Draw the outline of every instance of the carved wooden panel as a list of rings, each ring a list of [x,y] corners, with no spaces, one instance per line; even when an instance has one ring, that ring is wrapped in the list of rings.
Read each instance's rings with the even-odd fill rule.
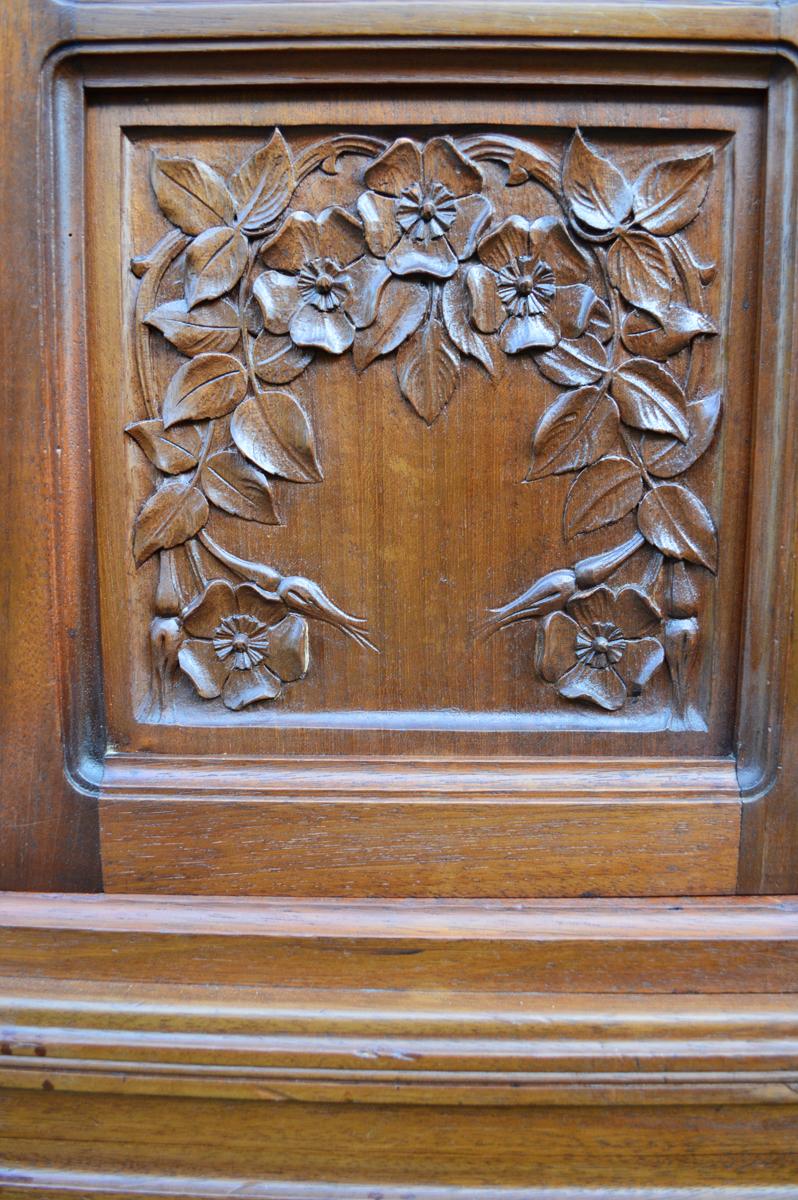
[[[773,58],[717,55],[697,83],[678,55],[596,58],[580,49],[459,51],[429,45],[419,74],[400,47],[388,47],[379,88],[368,50],[283,48],[266,67],[249,51],[115,61],[79,54],[54,73],[55,179],[69,202],[54,217],[61,241],[85,227],[85,259],[59,258],[55,293],[86,298],[63,311],[57,360],[66,397],[86,382],[86,405],[69,400],[61,439],[64,543],[79,543],[84,585],[62,581],[64,622],[98,640],[94,674],[66,634],[63,648],[81,680],[65,702],[71,724],[69,765],[81,788],[100,788],[104,880],[110,888],[337,894],[571,895],[733,891],[737,885],[744,797],[764,794],[778,776],[779,624],[786,566],[766,503],[789,479],[783,379],[760,344],[790,284],[776,234],[791,201],[766,135],[788,96]]]
[[[664,667],[669,677],[659,688],[659,719],[666,728],[704,728],[693,668],[706,635],[698,614],[718,559],[718,536],[711,512],[685,476],[712,445],[723,401],[710,287],[718,272],[690,242],[713,247],[713,228],[696,229],[715,171],[715,146],[643,146],[621,167],[576,130],[555,146],[493,130],[462,136],[385,138],[342,132],[293,148],[278,129],[227,176],[200,158],[152,150],[149,178],[158,206],[173,228],[131,264],[141,282],[135,302],[135,350],[144,416],[125,429],[159,474],[134,523],[132,551],[138,566],[157,556],[158,574],[151,627],[153,713],[164,720],[184,703],[181,672],[201,699],[233,710],[287,701],[310,668],[309,623],[324,622],[367,650],[395,657],[404,652],[395,629],[385,629],[385,649],[368,640],[366,619],[346,613],[317,583],[284,566],[249,558],[252,534],[242,554],[235,523],[214,521],[216,512],[268,527],[282,524],[278,496],[290,484],[324,486],[317,425],[328,424],[324,401],[334,360],[352,356],[347,395],[360,404],[360,377],[379,359],[388,358],[396,374],[392,387],[383,376],[378,402],[395,410],[399,437],[416,416],[433,427],[451,404],[469,405],[474,362],[494,381],[509,371],[509,399],[532,392],[531,453],[524,464],[503,463],[534,491],[547,540],[562,540],[565,559],[549,570],[530,559],[536,578],[514,599],[492,610],[467,649],[466,630],[455,631],[461,689],[485,637],[521,620],[537,623],[534,660],[523,665],[569,702],[613,712],[635,704]],[[403,605],[443,555],[432,544],[429,564],[407,547],[417,577],[396,578],[396,598]],[[561,491],[545,496],[547,480],[570,476],[559,525],[554,516]],[[150,344],[153,328],[181,355],[162,364]],[[474,521],[463,503],[437,513],[438,525]],[[358,407],[338,420],[337,440],[354,438]],[[559,710],[549,691],[535,702],[531,678],[529,709]],[[486,590],[477,578],[466,600],[472,616]],[[490,510],[499,500],[486,489],[473,500]],[[430,708],[456,700],[430,690]],[[524,355],[541,377],[515,369]],[[302,522],[302,496],[297,496],[290,517]],[[276,557],[263,537],[260,559]]]

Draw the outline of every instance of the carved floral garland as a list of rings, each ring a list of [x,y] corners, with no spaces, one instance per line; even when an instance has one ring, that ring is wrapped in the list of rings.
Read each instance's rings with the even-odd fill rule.
[[[309,666],[307,618],[325,621],[371,649],[364,622],[336,607],[315,583],[238,557],[212,539],[205,528],[212,505],[247,521],[278,523],[270,478],[308,484],[322,480],[311,420],[289,385],[317,356],[351,353],[357,372],[394,351],[398,389],[422,419],[433,424],[451,399],[463,356],[473,358],[493,376],[507,355],[531,354],[542,376],[562,389],[537,424],[527,482],[574,471],[563,517],[566,537],[611,525],[636,512],[636,533],[609,551],[547,574],[485,621],[483,635],[522,619],[538,619],[536,670],[565,697],[615,711],[640,690],[667,659],[678,714],[686,712],[686,680],[698,641],[696,567],[716,571],[718,534],[704,503],[677,478],[695,463],[712,442],[720,411],[720,394],[689,395],[665,362],[714,332],[702,294],[714,271],[696,262],[682,232],[703,206],[713,167],[712,151],[653,162],[633,182],[575,132],[560,163],[530,142],[499,134],[411,141],[341,134],[294,155],[278,131],[226,181],[211,166],[192,158],[154,155],[150,180],[162,211],[175,228],[132,267],[142,279],[136,307],[136,361],[149,416],[126,429],[165,479],[145,503],[134,525],[134,554],[138,565],[157,553],[161,561],[152,642],[160,708],[179,665],[201,696],[235,708],[276,697]],[[298,183],[316,169],[334,175],[342,153],[368,158],[355,212],[336,206],[284,216]],[[555,197],[562,215],[493,219],[493,206],[483,191],[482,159],[506,164],[508,188],[535,179]],[[148,328],[157,330],[186,357],[160,397],[150,356]],[[179,255],[183,257],[183,297],[158,304],[159,285]],[[646,570],[642,581],[610,589],[605,580],[644,550]],[[172,550],[181,545],[195,574],[196,595],[181,589]],[[206,579],[197,543],[242,584]]]

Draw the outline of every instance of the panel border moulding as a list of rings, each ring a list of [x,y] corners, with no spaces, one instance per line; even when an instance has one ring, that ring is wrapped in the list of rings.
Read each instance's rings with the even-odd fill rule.
[[[368,5],[371,38],[362,36],[363,5],[288,5],[231,4],[221,31],[207,5],[115,6],[100,3],[57,7],[61,27],[42,75],[46,141],[43,217],[44,326],[58,331],[45,361],[55,482],[53,572],[57,598],[61,709],[69,787],[89,802],[99,795],[106,883],[115,888],[185,890],[194,883],[177,869],[146,877],[127,867],[122,848],[139,842],[146,856],[156,843],[168,855],[169,819],[182,823],[189,806],[201,802],[203,819],[221,817],[234,793],[244,825],[257,818],[252,805],[286,813],[289,796],[299,822],[338,811],[344,824],[367,815],[377,834],[390,807],[421,840],[430,834],[445,799],[449,833],[461,849],[475,833],[455,819],[491,804],[491,822],[515,839],[511,816],[519,811],[589,823],[599,853],[601,819],[629,819],[629,844],[643,851],[679,824],[682,840],[652,890],[661,894],[788,890],[798,878],[798,837],[794,798],[798,761],[798,680],[791,629],[798,423],[789,365],[795,337],[795,195],[794,128],[798,59],[794,47],[781,40],[794,14],[762,4],[729,9],[729,42],[683,42],[685,14],[694,14],[698,38],[712,36],[714,6],[662,6],[655,42],[648,13],[625,6],[602,14],[610,23],[623,15],[626,40],[600,41],[591,6],[557,6],[556,18],[539,6],[499,5],[490,13],[502,35],[487,39],[467,5],[461,25],[450,5],[404,5],[401,33],[416,36],[437,65],[436,80],[462,78],[464,54],[490,52],[495,66],[482,71],[480,85],[512,55],[564,46],[577,65],[599,51],[605,80],[644,83],[646,61],[656,64],[658,86],[752,88],[765,96],[767,124],[762,303],[753,446],[743,649],[740,665],[736,760],[655,761],[583,760],[576,775],[562,762],[510,761],[498,764],[502,795],[486,761],[307,760],[266,763],[116,754],[104,758],[103,699],[94,586],[95,554],[90,470],[79,448],[90,444],[86,392],[82,166],[87,98],[92,89],[217,84],[231,85],[265,79],[262,51],[268,49],[270,69],[284,84],[307,83],[305,32],[312,27],[314,72],[320,79],[357,78],[361,52],[407,52],[408,39],[397,39],[385,5]],[[381,885],[351,869],[338,885],[351,895],[416,889],[431,895],[452,882],[431,862],[417,868],[415,884],[388,870]],[[605,862],[609,894],[636,894],[647,887],[639,871],[615,868],[610,855]],[[194,13],[206,20],[207,40],[187,43],[179,36]],[[529,890],[529,863],[505,885],[510,896]],[[538,887],[551,896],[567,885],[567,866]],[[274,876],[275,890],[300,890],[312,876],[292,886],[288,868]],[[519,22],[534,29],[535,38],[519,38]],[[675,72],[666,51],[679,52],[679,74]],[[223,885],[247,890],[249,882],[227,880]],[[272,887],[264,871],[258,886]]]

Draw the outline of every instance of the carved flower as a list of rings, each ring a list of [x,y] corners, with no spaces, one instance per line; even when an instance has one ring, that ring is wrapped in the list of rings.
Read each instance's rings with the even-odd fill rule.
[[[664,660],[664,650],[658,638],[650,635],[659,629],[661,616],[647,596],[635,585],[627,585],[615,590],[602,586],[575,595],[567,602],[567,612],[554,612],[542,620],[538,629],[535,666],[544,679],[555,684],[561,696],[574,700],[586,700],[611,711],[621,708],[630,693],[637,696]]]
[[[576,338],[584,332],[591,308],[597,299],[593,290],[585,285],[589,270],[589,263],[571,239],[562,221],[554,217],[543,217],[531,222],[520,216],[511,216],[480,241],[477,252],[482,264],[471,267],[467,277],[473,323],[482,333],[494,333],[499,329],[501,343],[506,353],[515,353],[528,349],[552,349],[562,338]]]
[[[300,679],[308,668],[309,658],[307,622],[253,584],[245,583],[236,586],[218,579],[209,582],[203,593],[184,610],[182,617],[184,631],[188,635],[178,654],[179,665],[193,683],[201,697],[208,699],[221,697],[228,708],[238,710],[256,701],[276,699],[282,692],[283,684]]]
[[[364,328],[373,322],[380,294],[390,275],[385,265],[368,256],[361,224],[341,207],[330,207],[316,217],[301,211],[292,214],[274,237],[264,244],[260,254],[271,268],[259,276],[253,290],[262,311],[265,328],[272,334],[290,334],[294,343],[301,346],[316,347],[338,356],[351,346],[356,328]]]
[[[422,147],[410,139],[400,138],[369,166],[363,175],[370,190],[359,197],[358,208],[364,223],[367,242],[373,254],[386,261],[388,268],[396,275],[422,274],[446,279],[456,273],[458,262],[472,255],[478,236],[490,216],[491,206],[486,197],[478,194],[482,186],[482,173],[448,138],[436,137]]]

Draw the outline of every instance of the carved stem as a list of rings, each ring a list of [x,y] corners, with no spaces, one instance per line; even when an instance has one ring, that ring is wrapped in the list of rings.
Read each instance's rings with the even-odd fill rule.
[[[149,252],[131,260],[131,267],[134,274],[141,279],[134,312],[135,330],[135,352],[138,378],[147,414],[150,419],[158,417],[157,391],[151,354],[149,328],[145,323],[145,318],[156,304],[158,290],[166,271],[174,260],[190,242],[190,238],[177,230],[170,230]]]
[[[336,174],[338,157],[345,154],[374,158],[384,151],[388,144],[386,140],[366,135],[351,135],[347,134],[332,137],[309,146],[295,159],[294,165],[297,182],[301,181],[320,166],[331,160],[331,168],[327,173]]]
[[[263,564],[257,564],[240,558],[227,551],[202,530],[198,535],[198,539],[207,551],[231,572],[244,580],[251,580],[268,592],[274,593],[282,581],[283,576],[274,569]]]

